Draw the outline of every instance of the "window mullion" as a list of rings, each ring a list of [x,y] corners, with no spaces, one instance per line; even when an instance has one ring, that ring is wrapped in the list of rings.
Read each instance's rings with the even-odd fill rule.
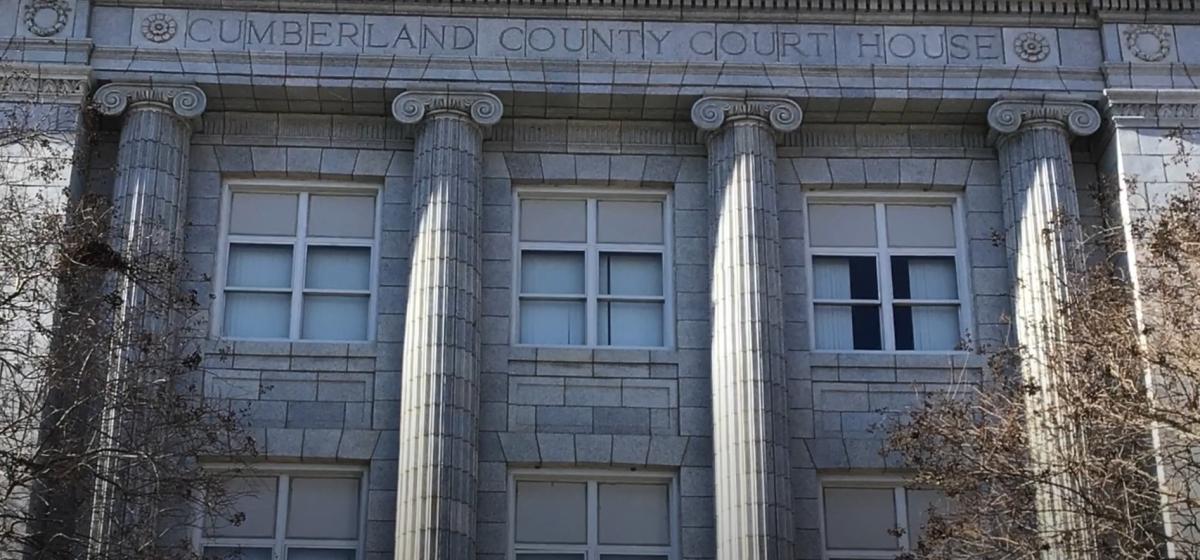
[[[277,490],[278,494],[277,501],[276,522],[275,526],[276,534],[275,544],[273,553],[278,560],[284,560],[286,556],[286,524],[290,495],[290,476],[286,474],[278,476],[277,483]]]
[[[303,293],[305,277],[307,254],[307,225],[309,193],[300,193],[298,208],[296,243],[294,249],[293,287],[289,333],[291,340],[299,339],[301,334],[301,315],[303,303]]]
[[[587,505],[588,537],[588,549],[587,556],[588,560],[599,560],[598,543],[598,483],[594,480],[590,480],[587,486]]]
[[[894,489],[894,499],[898,533],[901,535],[898,537],[900,550],[904,552],[909,551],[909,543],[911,539],[909,532],[907,512],[906,493],[904,486],[899,486]]]
[[[585,291],[586,295],[585,312],[585,346],[593,347],[597,345],[598,315],[598,306],[597,301],[599,273],[599,258],[597,246],[598,213],[596,199],[588,199],[586,208],[587,218],[585,260]]]
[[[878,202],[875,206],[877,227],[878,263],[877,269],[880,277],[878,285],[882,302],[881,309],[882,350],[892,351],[896,350],[893,313],[893,292],[890,257],[888,249],[886,234],[887,228],[885,204]]]

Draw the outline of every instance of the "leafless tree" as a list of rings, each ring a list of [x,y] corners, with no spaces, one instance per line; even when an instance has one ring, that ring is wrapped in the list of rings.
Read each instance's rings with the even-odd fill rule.
[[[1200,314],[1200,176],[1193,172],[1186,181],[1167,193],[1158,188],[1148,195],[1132,176],[1123,179],[1129,191],[1120,195],[1114,181],[1102,180],[1093,189],[1101,208],[1117,208],[1115,196],[1132,196],[1132,228],[1107,220],[1084,226],[1084,265],[1065,279],[1068,297],[1060,304],[1064,325],[1041,325],[1043,332],[1061,335],[1047,359],[1056,365],[1055,402],[1039,415],[1026,408],[1029,396],[1043,390],[1020,376],[1021,364],[1032,357],[1017,344],[988,350],[990,365],[983,381],[953,394],[933,395],[909,417],[890,426],[889,448],[915,469],[914,484],[945,491],[953,505],[934,514],[913,556],[932,559],[965,558],[999,559],[1038,558],[1051,549],[1061,558],[1124,560],[1173,557],[1195,558],[1200,542]],[[1084,526],[1072,533],[1038,524],[1035,494],[1049,485],[1059,497],[1053,513],[1084,520]],[[1066,437],[1065,452],[1031,461],[1029,422],[1041,422],[1044,431]],[[1180,131],[1176,136],[1180,150],[1172,164],[1188,166],[1187,144]]]
[[[201,302],[179,286],[184,264],[173,251],[124,253],[110,236],[112,216],[107,201],[69,192],[64,188],[81,167],[74,159],[74,138],[53,122],[61,112],[29,101],[0,106],[4,133],[0,135],[0,558],[170,559],[191,556],[187,529],[208,515],[225,515],[226,497],[221,475],[202,469],[202,457],[247,457],[254,453],[254,441],[242,430],[239,411],[203,397],[197,316]],[[126,301],[131,292],[139,293],[139,302]]]

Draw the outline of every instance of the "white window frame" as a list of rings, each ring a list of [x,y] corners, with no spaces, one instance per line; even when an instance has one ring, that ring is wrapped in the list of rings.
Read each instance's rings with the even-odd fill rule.
[[[221,537],[206,537],[204,533],[206,520],[206,512],[198,511],[192,533],[193,552],[201,558],[205,546],[218,546],[272,548],[272,560],[286,560],[287,547],[308,548],[355,549],[355,560],[365,559],[366,522],[368,509],[368,473],[365,467],[350,465],[309,465],[259,464],[248,468],[231,464],[209,464],[204,469],[216,472],[240,470],[236,477],[275,477],[277,481],[275,536],[271,538]],[[286,534],[286,527],[291,478],[356,478],[359,482],[358,536],[354,541],[326,539],[289,539]]]
[[[583,560],[600,560],[600,554],[629,554],[666,555],[669,560],[679,560],[681,539],[678,477],[669,472],[643,471],[618,472],[600,469],[512,469],[509,474],[507,488],[508,528],[508,560],[515,560],[517,553],[554,553],[583,554]],[[639,483],[666,483],[668,487],[668,505],[670,546],[604,545],[598,544],[598,485],[602,483]],[[516,542],[516,508],[517,486],[518,481],[549,482],[582,482],[587,484],[587,544],[528,544]]]
[[[512,314],[510,338],[514,346],[535,348],[542,347],[592,349],[670,349],[674,347],[675,327],[673,277],[673,201],[670,191],[643,189],[599,189],[523,188],[514,191],[512,239],[513,247],[512,288]],[[581,345],[523,343],[520,338],[521,298],[521,263],[523,250],[584,252],[585,339]],[[621,301],[643,300],[663,303],[663,344],[658,346],[634,346],[600,345],[597,337],[598,302],[605,299]],[[520,240],[521,201],[526,198],[540,200],[554,200],[587,201],[587,229],[585,242],[533,242]],[[643,243],[601,243],[597,241],[598,216],[596,204],[600,201],[631,201],[660,202],[663,207],[663,241],[662,245]],[[659,297],[649,296],[607,296],[599,294],[599,256],[600,252],[662,254],[663,295]],[[540,299],[566,299],[577,300],[578,296],[527,294]]]
[[[954,257],[958,295],[958,300],[932,300],[900,299],[901,303],[916,305],[958,305],[960,337],[973,338],[974,327],[971,310],[973,298],[970,283],[968,245],[964,219],[965,207],[961,195],[948,193],[808,192],[804,197],[806,273],[809,301],[808,305],[809,347],[813,353],[866,353],[963,354],[969,352],[968,348],[939,350],[896,350],[894,315],[894,304],[891,262],[893,256]],[[823,304],[879,304],[880,310],[882,349],[823,349],[817,347],[815,315],[815,306]],[[892,248],[887,245],[886,206],[895,204],[942,205],[951,206],[955,240],[955,248]],[[875,212],[876,232],[876,247],[813,247],[809,225],[811,204],[873,204]],[[813,263],[815,257],[849,257],[870,256],[875,257],[879,300],[850,300],[818,299],[815,294]]]
[[[821,556],[822,560],[830,560],[835,558],[841,560],[894,560],[898,555],[911,552],[912,548],[911,535],[908,525],[908,511],[907,496],[909,481],[906,477],[891,475],[823,475],[819,481],[818,504]],[[869,489],[892,489],[894,493],[894,501],[897,529],[901,535],[896,537],[898,548],[891,550],[853,549],[830,549],[827,543],[826,514],[824,496],[826,488]]]
[[[378,295],[378,278],[382,209],[382,189],[378,185],[342,182],[252,179],[225,180],[222,190],[218,246],[214,276],[215,296],[210,325],[212,337],[227,340],[330,342],[345,344],[373,341],[376,334],[376,310]],[[368,283],[367,334],[364,340],[330,340],[301,338],[304,293],[352,293],[341,290],[311,290],[304,288],[306,276],[308,237],[308,198],[313,195],[373,195],[375,202],[375,227],[371,239],[351,238],[313,237],[316,246],[366,247],[371,251]],[[288,337],[276,338],[237,337],[224,334],[224,320],[229,247],[234,243],[269,245],[289,245],[293,247],[289,332]],[[229,233],[232,204],[232,196],[235,192],[269,194],[298,194],[296,235],[290,236],[238,235]],[[362,296],[363,291],[352,291]],[[240,288],[237,291],[253,291]]]

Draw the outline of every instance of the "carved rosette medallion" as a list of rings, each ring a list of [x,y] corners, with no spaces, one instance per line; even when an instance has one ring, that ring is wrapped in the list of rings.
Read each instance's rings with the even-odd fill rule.
[[[1096,108],[1080,101],[1052,100],[1000,100],[990,107],[987,117],[988,123],[997,133],[1008,134],[1016,132],[1023,127],[1041,124],[1049,124],[1063,127],[1072,134],[1078,136],[1087,136],[1097,131],[1101,123],[1100,115]]]
[[[47,37],[55,35],[62,31],[67,24],[71,9],[70,5],[67,0],[29,0],[24,4],[23,15],[24,23],[30,32],[39,37]]]
[[[1124,33],[1125,42],[1130,54],[1140,60],[1147,62],[1157,62],[1163,60],[1169,55],[1171,48],[1171,32],[1166,26],[1153,24],[1139,24],[1128,27]]]
[[[475,123],[482,126],[489,126],[498,123],[503,113],[503,103],[493,94],[481,92],[408,91],[397,95],[392,104],[392,113],[394,118],[403,124],[417,124],[428,115],[444,112],[460,113],[468,116]]]
[[[691,117],[694,124],[702,130],[711,131],[719,129],[726,121],[745,118],[756,118],[768,121],[773,128],[780,132],[791,132],[800,127],[803,114],[801,108],[792,100],[783,98],[724,97],[714,96],[700,99],[692,106]]]
[[[99,88],[94,97],[94,103],[100,113],[109,116],[116,116],[121,114],[131,105],[146,103],[168,106],[179,116],[185,118],[197,117],[205,111],[207,100],[206,95],[198,87],[190,85],[154,85],[144,84],[110,83]]]
[[[1019,34],[1015,38],[1012,46],[1015,53],[1021,60],[1032,63],[1040,62],[1048,58],[1050,51],[1050,44],[1046,37],[1036,32],[1030,31]]]
[[[149,40],[156,43],[161,43],[169,41],[176,36],[178,29],[178,24],[174,17],[162,13],[156,13],[148,16],[144,19],[141,26],[141,30],[144,37]]]

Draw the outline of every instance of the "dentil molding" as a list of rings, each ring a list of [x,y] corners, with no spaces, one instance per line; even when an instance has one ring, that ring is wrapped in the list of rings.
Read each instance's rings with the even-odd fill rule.
[[[115,116],[122,114],[129,106],[144,103],[152,103],[171,107],[178,116],[185,118],[197,117],[203,113],[207,104],[207,98],[203,91],[196,86],[179,84],[175,85],[123,83],[110,83],[103,86],[96,91],[94,98],[97,108],[102,115]]]
[[[430,91],[408,91],[398,95],[392,102],[392,113],[394,118],[404,124],[416,124],[423,120],[427,114],[442,112],[454,112],[468,115],[476,123],[485,127],[499,122],[503,112],[503,105],[499,98],[489,93]]]
[[[790,132],[799,128],[802,118],[802,111],[797,103],[789,99],[783,98],[733,97],[711,96],[702,98],[693,105],[691,111],[691,119],[698,128],[710,131],[719,129],[726,121],[742,118],[757,118],[767,120],[773,128],[780,132]]]

